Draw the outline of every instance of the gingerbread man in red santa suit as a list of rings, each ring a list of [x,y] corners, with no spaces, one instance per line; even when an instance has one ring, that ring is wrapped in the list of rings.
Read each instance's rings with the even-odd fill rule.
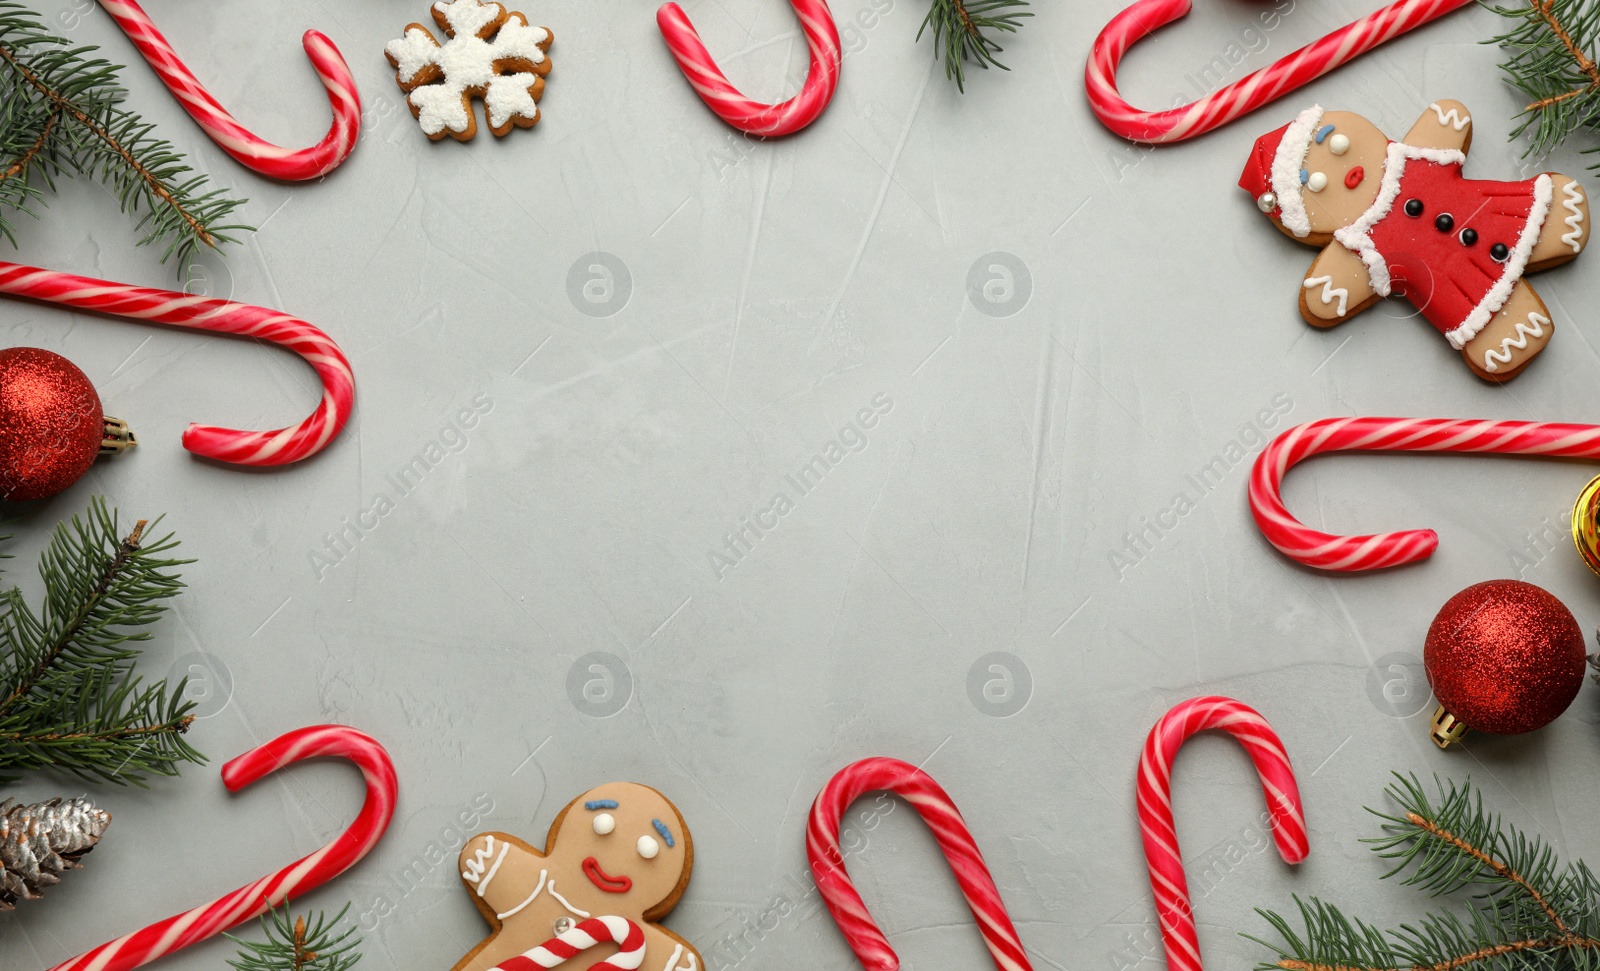
[[[1401,141],[1392,141],[1360,114],[1311,107],[1286,126],[1259,139],[1239,183],[1285,234],[1322,249],[1301,285],[1301,314],[1311,325],[1330,328],[1391,294],[1405,297],[1460,351],[1473,372],[1490,381],[1506,381],[1520,372],[1547,344],[1554,330],[1549,311],[1523,275],[1572,260],[1583,250],[1590,235],[1586,194],[1575,179],[1549,172],[1518,183],[1466,179],[1462,170],[1472,137],[1472,120],[1460,102],[1445,100],[1431,104]]]

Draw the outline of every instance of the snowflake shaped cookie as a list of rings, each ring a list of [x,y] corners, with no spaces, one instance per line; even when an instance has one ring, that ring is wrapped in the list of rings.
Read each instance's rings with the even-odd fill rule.
[[[409,24],[402,39],[389,42],[384,49],[413,113],[430,139],[438,140],[448,135],[463,143],[473,138],[478,130],[471,99],[482,99],[490,131],[502,137],[515,127],[530,128],[540,119],[538,104],[551,63],[546,53],[554,37],[547,28],[530,26],[522,13],[509,12],[499,3],[480,0],[438,0],[431,6],[433,18],[448,38],[442,46],[424,25]]]

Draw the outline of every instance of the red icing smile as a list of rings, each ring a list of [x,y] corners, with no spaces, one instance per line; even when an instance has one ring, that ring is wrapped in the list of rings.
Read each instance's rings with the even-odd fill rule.
[[[632,881],[628,876],[613,877],[606,873],[594,857],[589,857],[582,862],[582,869],[584,873],[596,887],[604,892],[616,894],[627,893],[632,887]]]
[[[1364,178],[1364,169],[1360,166],[1356,166],[1348,171],[1344,181],[1347,189],[1354,189],[1361,184]]]

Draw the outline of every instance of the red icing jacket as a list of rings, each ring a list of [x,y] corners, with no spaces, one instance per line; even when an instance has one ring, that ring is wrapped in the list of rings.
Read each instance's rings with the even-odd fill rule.
[[[1548,174],[1520,182],[1473,180],[1463,177],[1464,154],[1454,150],[1425,149],[1391,141],[1377,201],[1358,221],[1334,234],[1337,240],[1364,260],[1377,293],[1403,295],[1459,349],[1498,311],[1521,275],[1550,207],[1552,188]]]

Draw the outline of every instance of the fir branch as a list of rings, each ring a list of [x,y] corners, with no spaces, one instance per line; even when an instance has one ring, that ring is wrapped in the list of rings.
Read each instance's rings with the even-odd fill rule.
[[[1527,106],[1525,110],[1537,110],[1600,87],[1600,68],[1573,39],[1571,34],[1555,15],[1553,0],[1529,0],[1530,5],[1539,18],[1576,64],[1579,70],[1590,79],[1590,84],[1582,88],[1573,90],[1557,96],[1544,98]]]
[[[48,142],[60,118],[61,111],[57,109],[50,112],[35,141],[8,167],[0,175],[0,180],[10,179],[23,174],[30,168]]]
[[[1367,840],[1381,857],[1398,862],[1383,878],[1410,870],[1403,882],[1439,897],[1473,888],[1465,915],[1446,910],[1429,914],[1419,923],[1384,932],[1318,899],[1294,899],[1301,915],[1299,931],[1276,912],[1257,910],[1278,934],[1278,944],[1250,937],[1277,952],[1278,960],[1257,965],[1261,971],[1458,971],[1482,966],[1497,971],[1588,971],[1600,961],[1600,884],[1582,861],[1562,867],[1550,847],[1506,824],[1487,811],[1469,785],[1439,784],[1436,803],[1414,778],[1396,775],[1386,794],[1400,807],[1395,814],[1372,812],[1384,820],[1384,836]]]
[[[96,47],[69,47],[66,39],[46,33],[36,14],[13,0],[0,0],[0,185],[0,234],[16,245],[13,225],[7,218],[8,209],[35,215],[29,204],[42,198],[35,180],[54,189],[54,177],[65,170],[95,178],[107,186],[144,235],[139,244],[166,243],[162,262],[176,256],[181,267],[202,247],[213,249],[236,239],[228,233],[250,227],[224,222],[244,201],[228,197],[191,168],[169,142],[154,136],[153,127],[122,107],[126,92],[119,85],[117,66],[90,55]]]
[[[76,517],[58,526],[39,565],[46,592],[43,607],[37,615],[15,587],[0,592],[0,783],[15,779],[14,771],[55,767],[81,777],[143,786],[146,774],[176,775],[181,762],[204,762],[204,758],[184,741],[194,703],[184,700],[184,682],[170,688],[164,679],[147,685],[131,670],[138,653],[127,645],[150,638],[149,627],[183,586],[173,568],[192,562],[163,556],[178,544],[170,534],[147,543],[144,534],[151,524],[141,521],[122,539],[116,515],[95,498],[84,521]]]
[[[1510,56],[1501,66],[1508,81],[1528,99],[1521,124],[1513,131],[1513,138],[1531,131],[1530,143],[1523,156],[1545,155],[1579,131],[1600,135],[1600,66],[1591,53],[1600,39],[1600,11],[1592,0],[1522,0],[1509,6],[1496,6],[1484,4],[1511,23],[1510,29],[1488,41],[1499,44]],[[1600,146],[1591,146],[1584,153],[1600,152]]]
[[[931,0],[931,6],[917,33],[918,42],[929,27],[933,27],[933,38],[945,65],[947,78],[955,81],[960,91],[964,93],[965,65],[969,58],[982,68],[994,67],[1010,70],[996,58],[1003,50],[991,32],[999,31],[1014,33],[1021,27],[1020,20],[1033,14],[1014,9],[1028,6],[1027,0]]]
[[[238,958],[226,962],[238,971],[349,971],[360,959],[361,938],[356,936],[354,926],[336,933],[349,908],[348,904],[331,920],[321,913],[309,924],[304,916],[297,916],[291,923],[287,903],[282,910],[272,909],[260,918],[265,942],[248,942],[229,935],[224,935],[241,946]]]

